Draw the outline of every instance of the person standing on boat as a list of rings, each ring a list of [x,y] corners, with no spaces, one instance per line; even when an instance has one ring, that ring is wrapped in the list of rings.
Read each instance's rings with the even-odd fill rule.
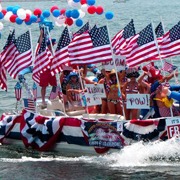
[[[136,94],[140,92],[140,85],[137,80],[137,79],[139,76],[140,75],[138,71],[137,72],[138,68],[134,67],[135,68],[128,68],[126,71],[126,76],[128,79],[126,83],[124,84],[122,92],[123,93],[123,97],[126,99],[127,94]],[[138,109],[127,109],[126,106],[127,102],[125,99],[124,106],[126,118],[127,120],[134,119],[138,119]]]
[[[45,99],[46,93],[46,89],[48,86],[49,85],[54,86],[52,87],[57,87],[57,83],[56,76],[52,76],[51,71],[50,73],[50,69],[45,70],[47,71],[42,71],[42,73],[40,73],[40,81],[39,85],[41,88],[41,92],[42,104],[41,108],[43,109],[47,107],[47,105]],[[40,34],[39,43],[36,49],[36,54],[41,46],[43,39],[44,34],[44,30],[40,29]],[[52,39],[50,43],[50,40],[47,41],[47,46],[49,50],[52,54],[53,57],[52,47],[51,44],[54,45],[55,45],[56,41],[55,39]]]

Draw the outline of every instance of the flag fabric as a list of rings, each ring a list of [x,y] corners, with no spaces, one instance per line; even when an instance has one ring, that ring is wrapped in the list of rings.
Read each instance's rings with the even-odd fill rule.
[[[11,56],[14,51],[12,51],[13,47],[14,47],[13,42],[15,39],[15,30],[12,31],[14,32],[10,32],[5,45],[3,48],[3,50],[0,55],[0,75],[1,73],[0,80],[0,85],[1,89],[6,90],[7,90],[7,75],[6,77],[7,71],[5,67],[5,63]]]
[[[71,43],[69,44],[68,49],[70,61],[71,64],[88,64],[102,62],[111,61],[112,59],[112,55],[110,42],[108,34],[108,31],[106,26],[105,26],[98,28],[94,28],[89,31],[82,34],[74,37]]]
[[[14,43],[13,53],[10,60],[9,58],[9,60],[5,62],[5,68],[6,68],[8,73],[9,73],[11,77],[15,79],[20,71],[32,65],[32,51],[31,46],[30,33],[28,30],[27,32],[18,37],[13,43]]]
[[[149,25],[144,28],[140,33],[130,38],[129,44],[128,44],[121,50],[120,51],[121,55],[125,56],[126,58],[126,62],[128,66],[136,66],[144,62],[150,61],[151,60],[158,56],[158,53],[156,44],[154,40],[154,36],[152,26],[150,23]]]
[[[161,21],[155,29],[155,33],[157,38],[162,37],[164,35],[164,31],[163,26]]]
[[[75,33],[74,34],[73,36],[79,35],[89,30],[90,29],[89,22],[86,23],[86,24]]]
[[[41,44],[39,44],[38,43],[37,48],[35,56],[33,71],[33,73],[32,77],[34,81],[38,84],[40,83],[40,73],[44,73],[42,72],[45,71],[51,68],[51,65],[53,58],[52,54],[48,48],[46,43],[46,39],[47,39],[45,35],[43,33],[43,38]]]
[[[124,141],[126,145],[132,143],[132,139],[134,141],[148,140],[159,139],[163,139],[166,135],[167,137],[165,119],[161,118],[163,119],[155,120],[157,119],[149,120],[130,120],[130,121],[123,124],[123,130],[121,134],[122,138],[124,138]]]
[[[35,102],[33,99],[29,99],[23,98],[24,108],[27,110],[35,112],[36,111]]]
[[[57,141],[65,141],[71,144],[86,145],[81,128],[81,120],[76,118],[66,117],[47,117],[24,110],[23,113],[24,119],[25,120],[21,122],[20,127],[22,138],[23,141],[26,147],[30,146],[38,150],[42,151],[46,151],[53,147]]]
[[[69,61],[68,44],[69,45],[71,41],[70,36],[68,30],[68,29],[69,28],[65,27],[62,33],[57,46],[54,57],[52,62],[51,73],[52,75],[56,75],[54,74],[61,72],[61,66],[64,64],[68,63]]]
[[[119,53],[119,49],[121,49],[126,45],[124,44],[128,43],[128,39],[136,34],[134,25],[133,18],[124,28],[124,29],[120,31],[112,38],[111,42],[113,50],[113,51],[117,56]]]
[[[2,114],[0,121],[0,143],[2,143],[4,138],[9,134],[14,126],[18,121],[16,120],[18,120],[17,117],[19,115],[12,115]]]
[[[166,61],[164,61],[164,65],[162,69],[163,70],[167,72],[172,73],[176,68],[177,70],[177,66],[175,66],[170,63]]]
[[[161,57],[163,59],[170,57],[172,57],[180,54],[180,22],[178,23],[174,26],[166,33],[161,37],[159,38],[157,38],[158,43]],[[158,60],[158,57],[157,58]]]

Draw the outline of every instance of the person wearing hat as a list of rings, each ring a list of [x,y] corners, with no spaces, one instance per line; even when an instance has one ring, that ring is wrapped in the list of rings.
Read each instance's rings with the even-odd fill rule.
[[[140,90],[140,86],[137,80],[137,78],[138,78],[140,74],[139,75],[138,68],[136,67],[132,67],[134,68],[128,68],[126,71],[126,78],[128,79],[126,83],[124,85],[122,91],[123,97],[126,99],[127,94],[135,94],[139,93]],[[127,109],[126,106],[126,101],[125,99],[124,106],[126,118],[127,120],[134,119],[138,119],[138,109]]]
[[[119,89],[117,80],[116,76],[116,72],[115,69],[112,69],[110,73],[108,75],[106,74],[105,76],[107,80],[107,103],[109,111],[112,114],[118,114],[123,115],[122,110],[121,103],[119,95]]]
[[[66,91],[67,99],[69,103],[70,106],[75,106],[73,105],[78,104],[78,106],[80,102],[80,98],[79,94],[82,92],[82,88],[80,83],[79,80],[78,74],[76,72],[72,71],[68,76],[68,83],[66,87]]]

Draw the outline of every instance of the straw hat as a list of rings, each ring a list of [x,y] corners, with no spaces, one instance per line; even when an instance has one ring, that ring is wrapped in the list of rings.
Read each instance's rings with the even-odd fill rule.
[[[116,73],[115,69],[112,69],[110,73],[108,74],[111,75]]]

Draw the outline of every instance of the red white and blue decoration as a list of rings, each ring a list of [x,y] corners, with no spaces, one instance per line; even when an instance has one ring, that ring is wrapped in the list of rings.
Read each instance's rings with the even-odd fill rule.
[[[20,83],[18,82],[17,82],[14,88],[15,90],[15,96],[18,102],[19,100],[20,102],[22,91],[22,87]]]

